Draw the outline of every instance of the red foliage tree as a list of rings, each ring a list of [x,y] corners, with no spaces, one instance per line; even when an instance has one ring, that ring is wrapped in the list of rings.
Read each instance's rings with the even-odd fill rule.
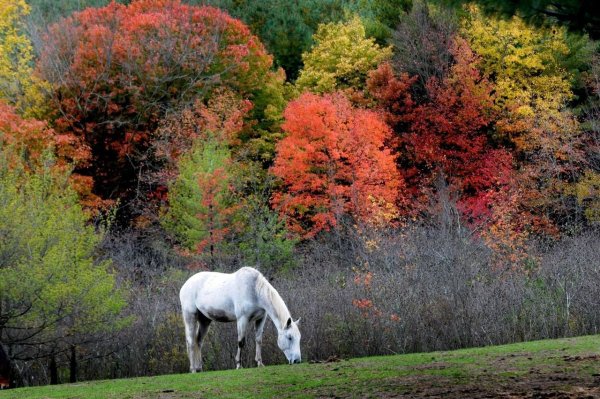
[[[425,210],[429,204],[437,179],[440,175],[446,179],[463,212],[473,220],[485,220],[491,206],[489,190],[498,190],[510,183],[512,176],[512,156],[507,150],[494,148],[487,133],[494,120],[493,87],[480,73],[476,67],[478,59],[463,39],[455,38],[451,49],[455,62],[450,69],[448,76],[441,80],[433,76],[427,81],[428,101],[416,105],[410,94],[410,85],[415,81],[406,75],[395,76],[389,65],[383,65],[371,75],[368,87],[386,113],[386,119],[396,128],[400,164],[415,210]]]
[[[385,144],[393,133],[379,114],[368,110],[353,108],[349,100],[341,94],[318,96],[308,92],[289,104],[284,113],[285,121],[282,126],[287,136],[278,143],[276,156],[272,172],[282,180],[282,185],[273,198],[273,203],[288,217],[289,227],[294,231],[308,237],[337,225],[339,216],[349,214],[362,221],[373,222],[390,219],[397,216],[397,208],[401,203],[401,191],[404,185],[395,163],[395,158]]]
[[[403,73],[398,77],[395,73],[391,64],[386,62],[381,64],[378,68],[370,73],[367,82],[367,90],[376,100],[378,105],[384,112],[385,118],[388,124],[398,131],[402,130],[402,123],[407,121],[407,116],[412,113],[416,104],[411,95],[411,89],[413,85],[417,80],[417,76],[409,77],[408,73]]]
[[[94,178],[94,192],[104,199],[121,199],[129,201],[136,196],[143,198],[153,187],[140,187],[139,178],[153,161],[152,144],[156,127],[168,112],[180,109],[200,99],[207,99],[216,85],[229,88],[247,99],[258,87],[273,62],[263,46],[244,24],[216,8],[185,5],[177,0],[137,0],[126,6],[114,2],[104,8],[91,8],[75,14],[50,27],[38,66],[42,74],[55,88],[53,102],[57,111],[56,128],[66,138],[58,149],[61,156],[75,161],[77,174]]]

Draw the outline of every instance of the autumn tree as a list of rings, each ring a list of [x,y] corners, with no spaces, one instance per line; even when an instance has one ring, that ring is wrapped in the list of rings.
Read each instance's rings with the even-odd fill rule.
[[[24,118],[18,114],[16,108],[0,100],[0,148],[11,148],[11,152],[6,152],[6,157],[12,158],[11,163],[18,164],[22,164],[30,168],[37,168],[43,163],[43,159],[47,152],[51,151],[56,139],[55,133],[45,122],[30,118]]]
[[[407,130],[408,116],[412,113],[417,103],[414,98],[412,89],[418,77],[409,75],[408,73],[404,72],[398,74],[390,62],[383,62],[377,69],[370,72],[367,81],[367,94],[374,99],[377,107],[382,113],[386,121],[396,132],[396,136]],[[396,137],[393,137],[394,146],[399,146]]]
[[[46,111],[44,103],[44,93],[48,88],[47,84],[34,74],[33,58],[34,54],[32,45],[27,35],[25,27],[25,19],[29,13],[30,9],[24,0],[1,0],[0,5],[0,52],[0,98],[15,106],[18,112],[28,117],[43,117]]]
[[[584,141],[585,151],[584,155],[589,168],[578,182],[576,188],[577,199],[580,205],[583,206],[586,218],[589,222],[597,224],[600,220],[600,56],[597,54],[592,57],[590,65],[590,70],[586,79],[588,94],[588,100],[584,108],[584,123],[582,127],[585,133]]]
[[[322,24],[314,35],[315,44],[309,52],[303,54],[304,67],[301,71],[296,84],[299,90],[306,90],[318,93],[333,92],[338,90],[350,88],[355,89],[363,89],[368,72],[376,68],[378,64],[391,56],[392,52],[391,47],[381,47],[375,43],[374,39],[366,37],[365,28],[360,18],[356,16],[346,22]]]
[[[241,142],[240,137],[247,127],[246,122],[250,111],[253,107],[252,103],[231,90],[225,88],[215,89],[208,101],[197,100],[192,104],[180,110],[169,113],[160,122],[151,145],[150,153],[156,158],[155,167],[141,178],[150,185],[162,188],[154,193],[155,199],[161,199],[166,193],[166,187],[178,176],[180,159],[193,151],[193,147],[206,140],[214,139],[228,147],[239,146]]]
[[[571,85],[573,76],[585,58],[586,47],[573,50],[568,44],[566,29],[560,27],[540,28],[529,26],[520,18],[515,16],[508,20],[488,18],[475,6],[469,6],[469,17],[465,21],[462,30],[473,49],[481,58],[480,66],[483,72],[494,78],[496,96],[494,102],[499,115],[496,125],[497,139],[507,141],[514,145],[520,165],[521,178],[518,183],[523,185],[523,199],[532,212],[538,215],[537,226],[541,231],[552,232],[554,223],[574,223],[578,212],[570,207],[573,190],[572,182],[576,181],[585,167],[582,151],[581,128],[574,114],[567,106],[574,97]]]
[[[449,68],[448,76],[441,80],[432,75],[426,82],[427,99],[419,104],[411,97],[411,87],[418,78],[403,74],[397,75],[389,64],[385,64],[369,75],[368,87],[396,132],[393,142],[399,154],[399,165],[405,179],[413,211],[421,212],[426,211],[435,195],[438,179],[444,179],[449,186],[450,194],[457,202],[465,217],[477,223],[484,223],[493,205],[488,194],[492,191],[501,190],[511,183],[512,157],[508,151],[494,146],[487,133],[495,120],[493,86],[477,69],[479,59],[464,40],[457,37],[452,41],[450,51],[454,64]]]
[[[477,207],[488,210],[491,204],[485,203],[486,194],[489,190],[501,188],[511,182],[512,157],[507,151],[494,148],[490,143],[486,130],[494,118],[492,93],[493,87],[480,73],[476,67],[479,60],[463,40],[457,37],[452,45],[451,50],[456,62],[450,69],[449,76],[441,82],[434,78],[429,80],[427,87],[431,101],[416,108],[411,118],[411,130],[403,139],[413,155],[415,164],[421,171],[418,175],[422,178],[425,170],[435,171],[439,167],[449,181],[451,188],[460,199],[459,204],[467,214],[476,212]]]
[[[395,164],[395,158],[386,144],[392,132],[377,113],[368,110],[353,108],[349,100],[340,94],[318,95],[306,93],[289,104],[284,113],[285,121],[283,126],[286,136],[277,144],[277,155],[271,172],[281,180],[281,185],[273,197],[273,205],[285,215],[291,230],[309,237],[336,226],[338,219],[343,215],[348,214],[361,221],[374,222],[388,221],[398,216],[398,208],[402,203],[402,192],[404,185]]]
[[[39,61],[39,69],[55,88],[52,103],[57,112],[56,127],[62,140],[58,148],[59,155],[75,162],[75,173],[88,179],[93,185],[92,192],[100,202],[119,199],[127,207],[135,197],[144,201],[154,188],[140,185],[139,177],[155,160],[151,150],[155,130],[168,111],[178,110],[199,100],[208,99],[215,86],[226,87],[248,99],[258,89],[271,65],[271,59],[260,42],[244,24],[216,8],[188,6],[176,0],[139,0],[127,5],[112,3],[105,7],[78,12],[50,27]]]
[[[170,187],[168,196],[169,204],[168,210],[163,219],[163,224],[178,240],[186,250],[203,254],[207,254],[211,263],[214,259],[215,252],[223,241],[228,233],[234,231],[237,207],[233,190],[231,167],[231,154],[227,147],[215,137],[204,140],[198,140],[190,153],[182,157],[179,166],[179,175]]]

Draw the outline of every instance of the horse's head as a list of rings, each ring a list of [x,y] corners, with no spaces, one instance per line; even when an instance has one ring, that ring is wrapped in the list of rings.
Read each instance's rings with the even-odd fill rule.
[[[299,325],[300,319],[294,321],[290,318],[288,318],[286,325],[278,334],[278,345],[285,355],[289,363],[289,364],[300,363],[301,361],[301,356],[300,343],[301,335],[298,327]]]

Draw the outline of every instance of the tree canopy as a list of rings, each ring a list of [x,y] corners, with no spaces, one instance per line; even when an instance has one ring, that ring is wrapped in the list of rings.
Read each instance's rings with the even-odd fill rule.
[[[402,201],[403,182],[397,169],[394,156],[386,145],[391,136],[391,130],[377,113],[353,107],[347,98],[338,93],[320,96],[308,92],[289,104],[284,113],[285,121],[282,127],[288,135],[279,142],[272,172],[283,181],[283,185],[274,195],[273,202],[288,218],[290,228],[294,231],[311,237],[320,231],[336,226],[339,219],[348,213],[365,222],[388,222],[396,216],[398,207]]]
[[[392,51],[391,47],[381,47],[371,38],[367,38],[364,25],[359,17],[355,17],[347,22],[328,23],[320,26],[314,37],[315,44],[309,52],[303,54],[304,66],[296,82],[296,86],[301,90],[307,90],[318,93],[331,92],[342,89],[349,88],[359,89],[363,88],[368,72],[376,68],[379,63],[391,57]]]
[[[60,21],[49,28],[37,67],[53,86],[53,106],[57,112],[55,125],[61,139],[58,148],[59,155],[76,163],[75,173],[87,177],[93,185],[91,203],[99,204],[120,200],[128,205],[137,198],[142,200],[154,187],[139,187],[139,177],[153,161],[151,146],[154,131],[167,112],[179,109],[200,99],[206,99],[217,85],[228,87],[246,97],[259,89],[272,61],[261,43],[244,24],[216,8],[188,6],[177,1],[139,0],[126,6],[114,2],[104,8],[89,8]]]
[[[65,349],[64,344],[75,344],[80,341],[89,341],[90,335],[100,331],[109,332],[122,326],[119,315],[125,304],[124,293],[117,287],[115,277],[111,272],[109,262],[95,261],[95,251],[102,237],[88,222],[88,217],[79,204],[77,194],[69,187],[68,174],[52,166],[52,158],[46,158],[42,164],[32,170],[15,161],[20,158],[11,154],[15,147],[1,145],[0,150],[0,232],[2,238],[0,245],[0,339],[4,345],[8,346],[11,359],[29,360],[47,356]]]

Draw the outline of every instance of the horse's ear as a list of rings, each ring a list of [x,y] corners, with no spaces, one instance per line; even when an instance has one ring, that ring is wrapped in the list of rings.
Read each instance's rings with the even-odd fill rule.
[[[290,328],[292,321],[292,319],[290,318],[288,318],[286,325],[285,329],[286,328]]]
[[[294,323],[298,326],[300,325],[301,318],[297,319]]]

